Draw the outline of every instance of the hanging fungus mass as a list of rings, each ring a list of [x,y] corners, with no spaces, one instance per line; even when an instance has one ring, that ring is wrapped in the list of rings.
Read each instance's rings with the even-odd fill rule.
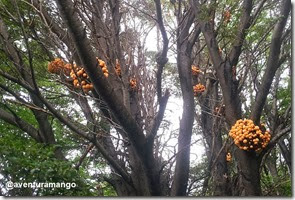
[[[87,93],[91,90],[93,89],[93,85],[90,80],[87,74],[84,69],[84,68],[74,65],[73,69],[70,73],[70,75],[73,80],[73,84],[75,88],[82,88],[85,93]]]
[[[97,60],[99,65],[101,68],[103,72],[105,77],[107,78],[109,75],[109,71],[108,70],[105,62],[97,57],[96,58]]]
[[[65,63],[62,59],[58,58],[56,58],[56,59],[48,64],[48,70],[50,73],[59,74],[63,72],[65,71],[63,70],[70,71],[70,69],[65,68]]]
[[[115,70],[117,76],[121,76],[121,69],[120,64],[118,60],[119,59],[116,59],[116,63]]]
[[[56,58],[55,60],[50,62],[48,65],[48,70],[50,73],[59,74],[63,74],[72,78],[72,82],[74,87],[77,88],[82,88],[84,92],[88,93],[89,91],[93,89],[93,85],[90,80],[84,68],[76,65],[76,64],[65,63],[61,58]],[[96,58],[98,63],[98,66],[102,68],[103,73],[106,78],[109,76],[109,72],[107,68],[106,64],[103,60]]]
[[[200,84],[198,84],[194,86],[193,87],[194,92],[195,96],[200,93],[204,92],[205,90],[205,86],[199,83]]]
[[[192,72],[192,74],[195,76],[199,74],[200,72],[201,74],[201,71],[199,67],[194,65],[191,66]]]
[[[247,151],[259,151],[266,147],[268,144],[270,140],[271,136],[269,132],[270,131],[264,131],[266,130],[263,123],[259,126],[255,125],[253,121],[249,119],[240,119],[236,121],[235,125],[233,125],[229,133],[230,136],[234,139],[234,143],[241,149]]]
[[[129,83],[131,88],[134,89],[137,87],[137,82],[135,78],[131,78]]]

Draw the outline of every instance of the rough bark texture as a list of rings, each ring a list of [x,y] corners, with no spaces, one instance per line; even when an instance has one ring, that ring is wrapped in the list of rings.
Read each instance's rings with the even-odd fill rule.
[[[173,181],[171,195],[174,196],[185,196],[187,191],[188,178],[189,174],[190,152],[190,148],[192,132],[192,128],[194,119],[194,98],[192,80],[191,68],[192,60],[191,62],[192,45],[199,34],[195,37],[188,39],[189,35],[189,30],[192,24],[194,17],[194,13],[189,12],[184,15],[189,15],[185,18],[182,18],[181,14],[179,14],[178,19],[178,24],[182,23],[178,31],[177,50],[177,65],[179,76],[181,89],[182,93],[183,107],[182,119],[180,120],[180,124],[178,140],[178,150],[176,158],[176,162],[175,173]],[[183,12],[182,11],[181,4],[179,4],[179,13]]]
[[[186,191],[189,172],[190,147],[193,121],[194,117],[194,99],[190,71],[191,63],[190,59],[187,55],[183,55],[185,53],[180,53],[182,55],[178,55],[178,66],[182,91],[183,99],[183,111],[182,118],[180,122],[180,127],[178,139],[178,152],[176,158],[176,165],[174,178],[172,188],[172,196],[186,196]]]

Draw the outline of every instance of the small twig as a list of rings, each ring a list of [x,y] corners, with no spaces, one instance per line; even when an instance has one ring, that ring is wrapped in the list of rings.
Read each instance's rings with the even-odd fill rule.
[[[54,115],[50,112],[44,109],[39,107],[32,104],[27,103],[13,100],[7,99],[6,101],[16,104],[23,105],[31,109],[32,109],[43,112],[45,113],[53,116]]]
[[[78,162],[75,166],[76,167],[74,167],[77,171],[81,165],[89,152],[93,149],[94,146],[93,143],[90,143],[83,154],[82,155]]]

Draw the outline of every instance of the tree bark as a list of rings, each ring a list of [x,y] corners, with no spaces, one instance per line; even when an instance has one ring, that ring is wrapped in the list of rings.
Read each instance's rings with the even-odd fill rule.
[[[101,69],[97,66],[97,62],[89,40],[86,36],[86,32],[83,27],[75,10],[74,5],[70,0],[57,0],[58,7],[66,22],[77,50],[84,67],[92,82],[95,90],[109,107],[113,115],[124,129],[136,153],[143,168],[143,172],[142,176],[147,179],[147,189],[143,193],[137,195],[160,195],[159,180],[157,169],[155,169],[155,160],[151,148],[147,148],[146,138],[142,130],[134,118],[124,104],[121,98],[118,98],[118,96],[108,80],[103,74]]]
[[[278,21],[275,26],[272,36],[270,48],[270,52],[268,57],[267,64],[264,75],[263,76],[261,84],[259,88],[259,92],[257,93],[255,103],[252,108],[251,117],[255,124],[259,124],[261,115],[270,89],[276,72],[279,66],[279,59],[281,50],[282,38],[283,33],[291,8],[291,1],[289,0],[283,0],[282,3],[281,8],[280,17]]]
[[[182,23],[179,28],[177,35],[178,36],[177,45],[177,65],[179,76],[181,89],[182,93],[183,107],[182,120],[181,118],[180,124],[178,140],[178,150],[176,158],[176,162],[175,173],[172,186],[171,195],[174,196],[185,196],[187,193],[187,187],[189,174],[190,152],[190,146],[191,142],[192,130],[194,118],[194,99],[192,77],[191,68],[192,60],[191,62],[192,45],[197,37],[189,38],[189,30],[192,24],[194,17],[194,12],[188,11],[186,20],[182,16],[178,16],[178,23]],[[181,13],[183,11],[179,8]]]

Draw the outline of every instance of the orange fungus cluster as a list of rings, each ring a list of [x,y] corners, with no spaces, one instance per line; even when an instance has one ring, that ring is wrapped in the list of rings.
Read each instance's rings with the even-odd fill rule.
[[[198,84],[194,86],[193,85],[193,89],[195,94],[196,95],[205,91],[205,86],[199,83],[200,84]]]
[[[109,72],[107,68],[106,63],[102,60],[98,58],[96,58],[98,62],[98,63],[101,68],[103,72],[105,77],[107,78],[109,76]]]
[[[75,88],[82,88],[85,93],[87,93],[91,90],[93,89],[93,84],[91,83],[89,78],[87,74],[84,69],[84,68],[79,67],[75,65],[74,65],[73,69],[70,74],[70,75],[73,80],[73,84]]]
[[[71,77],[73,85],[76,88],[82,88],[84,92],[88,93],[89,91],[93,89],[93,85],[90,80],[86,72],[83,67],[80,67],[75,64],[66,63],[60,58],[56,58],[56,59],[48,64],[48,70],[50,73],[59,74],[63,74]],[[101,68],[103,72],[105,77],[109,77],[109,73],[106,65],[104,61],[97,58],[98,64]]]
[[[116,59],[116,63],[115,70],[117,76],[121,76],[121,69],[120,64],[118,60],[119,59]]]
[[[69,75],[69,74],[71,70],[70,66],[69,66],[66,64],[65,63],[62,59],[58,58],[56,58],[56,59],[48,64],[48,71],[51,73],[58,74],[63,73],[67,75]]]
[[[232,159],[232,157],[230,153],[228,152],[226,156],[226,161],[230,162]]]
[[[191,66],[192,72],[192,74],[195,76],[199,74],[200,72],[201,74],[201,71],[199,67],[194,65]]]
[[[268,144],[270,140],[271,136],[269,132],[264,130],[266,129],[265,128],[263,124],[260,125],[260,127],[255,125],[253,121],[249,119],[239,119],[232,127],[229,133],[229,135],[233,138],[236,145],[241,149],[247,151],[259,151],[266,147]]]
[[[135,78],[131,78],[130,81],[130,86],[133,90],[134,89],[137,87],[137,82]]]

